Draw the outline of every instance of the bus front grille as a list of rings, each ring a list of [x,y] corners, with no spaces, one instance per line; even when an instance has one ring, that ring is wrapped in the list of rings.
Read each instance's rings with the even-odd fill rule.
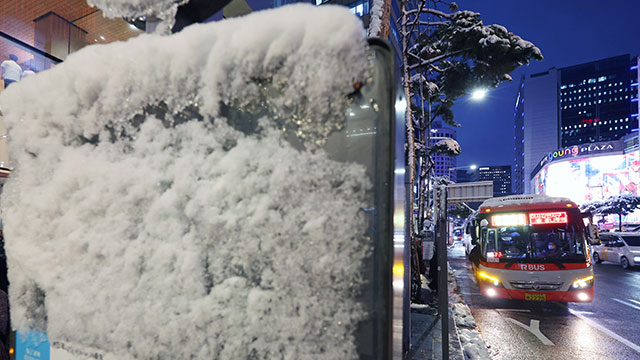
[[[545,291],[550,291],[557,290],[561,288],[563,284],[562,282],[545,282],[523,281],[514,281],[510,282],[511,286],[515,289],[522,290]]]

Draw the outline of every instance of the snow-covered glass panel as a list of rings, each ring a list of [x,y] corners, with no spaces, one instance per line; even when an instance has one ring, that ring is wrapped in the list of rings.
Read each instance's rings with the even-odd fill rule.
[[[11,286],[12,321],[19,330],[33,329],[47,333],[55,351],[110,353],[119,359],[306,358],[328,359],[383,358],[391,345],[391,297],[393,154],[392,139],[393,81],[390,49],[367,45],[361,22],[345,8],[294,5],[233,20],[192,26],[170,37],[143,35],[126,42],[89,46],[71,55],[64,63],[0,94],[0,101],[8,128],[14,171],[1,197]]]

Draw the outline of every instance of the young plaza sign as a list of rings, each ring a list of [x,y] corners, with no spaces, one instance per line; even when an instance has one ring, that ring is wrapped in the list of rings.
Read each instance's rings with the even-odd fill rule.
[[[572,146],[560,149],[550,153],[541,159],[539,166],[539,168],[550,162],[557,160],[564,160],[571,157],[575,157],[583,155],[598,155],[598,154],[614,152],[623,150],[623,144],[618,140],[613,141],[593,143]]]

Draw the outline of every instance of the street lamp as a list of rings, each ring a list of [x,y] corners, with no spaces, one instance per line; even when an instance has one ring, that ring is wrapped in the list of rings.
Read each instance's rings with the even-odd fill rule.
[[[475,101],[479,101],[484,99],[487,93],[487,89],[482,88],[478,88],[474,90],[473,90],[471,94],[471,99]]]

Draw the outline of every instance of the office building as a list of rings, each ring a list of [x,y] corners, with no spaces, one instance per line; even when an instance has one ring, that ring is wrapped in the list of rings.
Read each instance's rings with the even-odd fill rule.
[[[454,168],[456,167],[456,157],[442,154],[438,154],[431,157],[434,162],[434,166],[433,171],[435,175],[449,178],[451,181],[456,182],[456,172]],[[448,138],[456,140],[456,131],[450,128],[444,127],[441,122],[437,121],[432,124],[430,142],[431,147],[440,141]]]
[[[511,173],[511,168],[510,164],[505,166],[489,166],[479,167],[477,170],[477,181],[493,181],[493,196],[496,197],[504,196],[512,194]]]
[[[597,142],[617,140],[637,128],[638,98],[637,94],[638,88],[637,59],[626,55],[622,55],[560,69],[560,129],[561,147]]]
[[[638,58],[623,55],[559,69],[552,68],[544,72],[522,77],[516,99],[514,121],[514,189],[516,193],[533,193],[532,182],[533,171],[539,164],[541,159],[558,148],[591,143],[617,140],[638,130]]]
[[[513,181],[512,188],[514,194],[524,194],[525,183],[524,146],[524,115],[525,83],[525,76],[522,75],[514,109],[514,147],[513,172],[512,177]]]
[[[515,108],[514,155],[515,178],[516,182],[515,186],[517,193],[531,193],[530,182],[530,174],[543,156],[559,147],[558,118],[558,71],[554,67],[547,71],[522,77]]]

